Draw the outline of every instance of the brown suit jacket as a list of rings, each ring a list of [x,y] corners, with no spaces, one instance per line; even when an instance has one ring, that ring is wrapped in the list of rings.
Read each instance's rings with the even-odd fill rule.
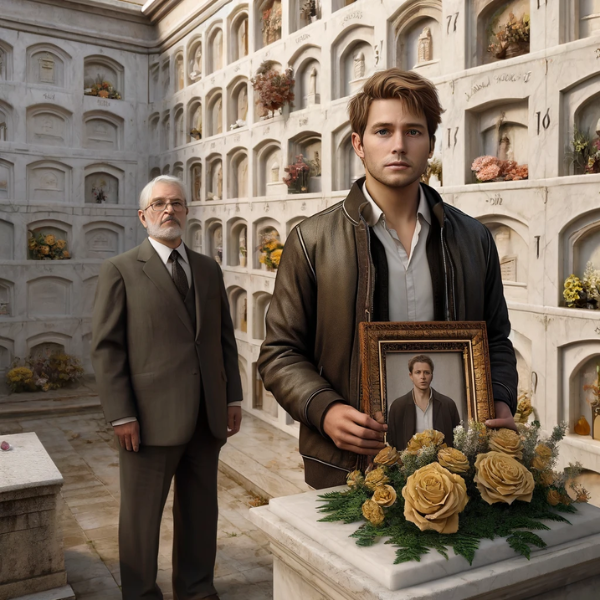
[[[389,411],[387,440],[390,445],[401,451],[407,447],[409,441],[416,432],[416,408],[411,391],[393,402]],[[460,418],[455,402],[450,398],[432,389],[432,408],[433,412],[432,419],[434,429],[444,434],[444,440],[449,446],[453,446],[453,429],[460,424]]]
[[[93,314],[91,354],[105,417],[110,422],[127,417],[136,417],[140,423],[140,437],[143,444],[155,446],[172,446],[185,444],[190,440],[195,430],[203,389],[208,421],[212,434],[219,439],[225,439],[227,432],[227,403],[242,400],[236,342],[221,270],[213,259],[186,248],[192,273],[196,306],[196,330],[168,271],[147,238],[140,246],[104,262],[100,271]]]

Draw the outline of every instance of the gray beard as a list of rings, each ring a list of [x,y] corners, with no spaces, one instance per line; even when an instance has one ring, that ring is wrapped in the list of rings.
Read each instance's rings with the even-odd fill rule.
[[[178,226],[173,220],[172,223],[174,224],[166,229],[161,227],[161,225],[156,225],[148,223],[147,230],[148,235],[156,239],[161,240],[171,241],[176,240],[182,237],[183,232],[180,226]]]

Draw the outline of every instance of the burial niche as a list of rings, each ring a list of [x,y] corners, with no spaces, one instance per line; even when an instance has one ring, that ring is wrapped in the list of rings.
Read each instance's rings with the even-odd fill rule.
[[[202,105],[199,100],[194,100],[189,104],[188,115],[189,113],[188,134],[188,142],[195,141],[202,139],[203,122],[202,109]]]
[[[10,105],[0,100],[0,142],[11,141],[13,137],[12,108]]]
[[[485,223],[492,234],[496,245],[500,261],[502,282],[510,284],[518,282],[523,283],[527,283],[528,279],[528,248],[527,244],[521,235],[514,229],[507,224],[499,223]]]
[[[191,197],[193,202],[200,202],[202,199],[202,163],[193,163],[190,169],[191,193]]]
[[[203,254],[203,232],[201,223],[197,221],[194,221],[190,223],[188,236],[189,244],[192,250],[198,253]]]
[[[248,85],[246,80],[244,80],[233,86],[229,96],[233,101],[229,103],[229,115],[228,120],[230,124],[229,128],[234,129],[246,126],[248,118]]]
[[[576,39],[580,39],[596,35],[600,32],[600,0],[575,0],[578,4],[577,8],[578,26],[578,34]]]
[[[189,59],[188,68],[190,83],[193,83],[199,80],[202,76],[202,43],[199,41],[192,44],[188,53]]]
[[[114,175],[106,171],[96,171],[85,176],[85,203],[94,204],[119,204],[119,179]]]
[[[0,279],[0,317],[8,317],[12,316],[13,306],[12,307],[13,290],[13,286],[12,282],[6,280]]]
[[[578,140],[581,146],[581,141],[585,139],[587,146],[583,151],[577,152],[573,151],[572,161],[574,173],[581,174],[591,174],[600,173],[600,157],[597,156],[600,149],[600,91],[587,98],[576,110],[574,117]],[[597,76],[594,81],[589,82],[593,85],[597,86],[600,77]],[[571,149],[575,145],[572,140]],[[572,139],[575,140],[575,131]]]
[[[123,119],[112,114],[103,112],[96,111],[84,115],[84,124],[83,147],[90,149],[106,151],[115,150],[120,150],[122,147],[123,129]]]
[[[170,61],[166,60],[163,64],[161,68],[161,77],[163,93],[163,98],[165,98],[169,95],[170,91],[171,78],[170,73]]]
[[[259,340],[264,340],[266,328],[265,325],[266,315],[272,298],[271,294],[264,292],[259,292],[254,294],[253,301],[254,299],[253,330],[253,338]]]
[[[28,282],[27,286],[28,312],[29,316],[70,316],[72,281],[63,278],[50,276],[51,277],[41,277]]]
[[[209,117],[209,126],[208,137],[220,134],[223,132],[223,103],[221,92],[214,94],[210,101],[208,109]]]
[[[173,176],[179,179],[183,182],[184,175],[183,172],[183,166],[181,162],[177,162],[174,166],[173,171]]]
[[[213,257],[220,266],[223,260],[223,228],[221,223],[218,221],[210,224],[208,228],[209,255]]]
[[[359,27],[341,36],[339,40],[335,42],[332,51],[332,62],[333,73],[337,74],[334,78],[334,98],[341,98],[352,94],[361,89],[366,79],[371,75],[375,65],[375,60],[372,46],[369,42],[373,37],[373,29],[366,27]]]
[[[301,65],[295,78],[296,84],[295,97],[296,95],[295,104],[301,109],[307,108],[316,104],[320,104],[321,100],[321,94],[320,89],[321,85],[320,66],[319,62],[313,59],[305,62]]]
[[[232,39],[232,63],[248,55],[248,14],[244,12],[235,17],[232,23],[232,30],[233,34]]]
[[[209,172],[209,179],[208,183],[209,187],[207,191],[207,200],[219,200],[223,199],[223,167],[221,158],[215,158],[210,161]]]
[[[246,221],[242,219],[232,221],[234,222],[229,225],[228,244],[228,266],[239,266],[243,268],[247,267],[248,234],[247,225]]]
[[[56,354],[64,354],[66,350],[64,345],[56,342],[48,341],[44,341],[29,347],[29,355],[34,359],[43,359]],[[35,336],[36,340],[41,336]]]
[[[12,47],[4,41],[0,40],[0,81],[10,81],[12,78]]]
[[[245,151],[238,151],[231,157],[231,172],[232,176],[231,185],[232,198],[244,198],[248,197],[248,158]]]
[[[8,199],[12,197],[13,166],[12,163],[0,159],[0,199]]]
[[[161,148],[168,151],[170,143],[170,116],[168,112],[163,116],[162,125],[162,131]]]
[[[27,49],[27,82],[33,84],[58,87],[64,88],[67,87],[67,75],[71,57],[61,49],[50,44],[38,44]]]
[[[178,53],[175,59],[175,67],[174,65],[175,73],[175,92],[181,91],[185,87],[184,72],[184,66],[183,53]]]
[[[14,260],[14,225],[8,221],[0,219],[0,260],[7,261]]]
[[[209,36],[210,59],[209,63],[211,73],[221,70],[223,67],[223,33],[221,27],[216,27]]]
[[[176,148],[183,145],[185,142],[185,116],[184,112],[183,107],[175,108],[174,125],[174,147]]]
[[[40,161],[27,166],[27,194],[29,202],[45,202],[54,203],[71,202],[72,167],[53,161]]]
[[[160,95],[159,82],[160,72],[160,68],[158,64],[155,64],[149,67],[149,99],[150,103],[158,102]]]
[[[600,411],[594,411],[590,405],[595,400],[592,388],[583,389],[588,386],[596,386],[600,385],[598,377],[598,365],[600,365],[600,354],[594,354],[583,361],[570,378],[570,402],[569,419],[572,431],[575,423],[581,416],[584,416],[592,428],[596,440],[600,441]]]
[[[85,94],[114,99],[122,99],[124,96],[124,67],[116,61],[108,57],[102,56],[89,56],[84,59],[84,92]]]
[[[362,162],[355,152],[351,140],[351,132],[349,126],[345,126],[335,134],[335,138],[337,145],[337,150],[333,158],[335,175],[334,186],[336,191],[347,190],[351,188],[355,181],[365,174]]]
[[[109,223],[104,224],[94,223],[87,228],[85,235],[85,258],[94,259],[106,259],[115,256],[121,252],[121,246],[120,233],[123,229]]]
[[[71,113],[60,107],[49,105],[35,105],[27,108],[27,142],[32,144],[67,147],[71,145]]]
[[[282,188],[282,178],[284,174],[282,163],[282,152],[277,142],[269,141],[256,150],[257,159],[255,163],[258,167],[255,179],[256,191],[256,196],[278,195],[283,191],[285,194],[285,187]]]
[[[281,39],[282,31],[282,4],[281,0],[264,0],[256,4],[257,16],[256,21],[259,28],[256,39],[261,41],[260,47],[266,46],[276,41]]]
[[[319,134],[314,132],[306,132],[292,139],[290,145],[290,156],[298,157],[301,156],[304,163],[309,167],[308,174],[308,181],[307,192],[321,192],[321,163],[322,159],[321,138]],[[293,186],[290,184],[287,189],[291,190]],[[286,176],[290,178],[290,172]]]

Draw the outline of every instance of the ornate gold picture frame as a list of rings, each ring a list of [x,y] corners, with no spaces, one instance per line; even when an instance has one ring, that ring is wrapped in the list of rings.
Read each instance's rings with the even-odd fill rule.
[[[495,416],[491,379],[488,343],[485,322],[362,322],[359,329],[361,350],[362,376],[362,411],[379,420],[386,422],[390,406],[398,396],[412,389],[408,366],[409,359],[418,355],[428,355],[436,365],[431,386],[442,394],[454,397],[462,421],[474,420],[482,422]]]

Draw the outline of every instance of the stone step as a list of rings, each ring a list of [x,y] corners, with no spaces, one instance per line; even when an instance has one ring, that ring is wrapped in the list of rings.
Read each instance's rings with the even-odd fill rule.
[[[55,416],[69,414],[78,414],[102,411],[99,398],[95,392],[73,396],[40,398],[32,399],[33,398],[23,399],[20,394],[14,394],[3,399],[0,403],[0,420],[5,419],[25,418],[30,417],[51,415]],[[35,395],[40,396],[41,393]]]

